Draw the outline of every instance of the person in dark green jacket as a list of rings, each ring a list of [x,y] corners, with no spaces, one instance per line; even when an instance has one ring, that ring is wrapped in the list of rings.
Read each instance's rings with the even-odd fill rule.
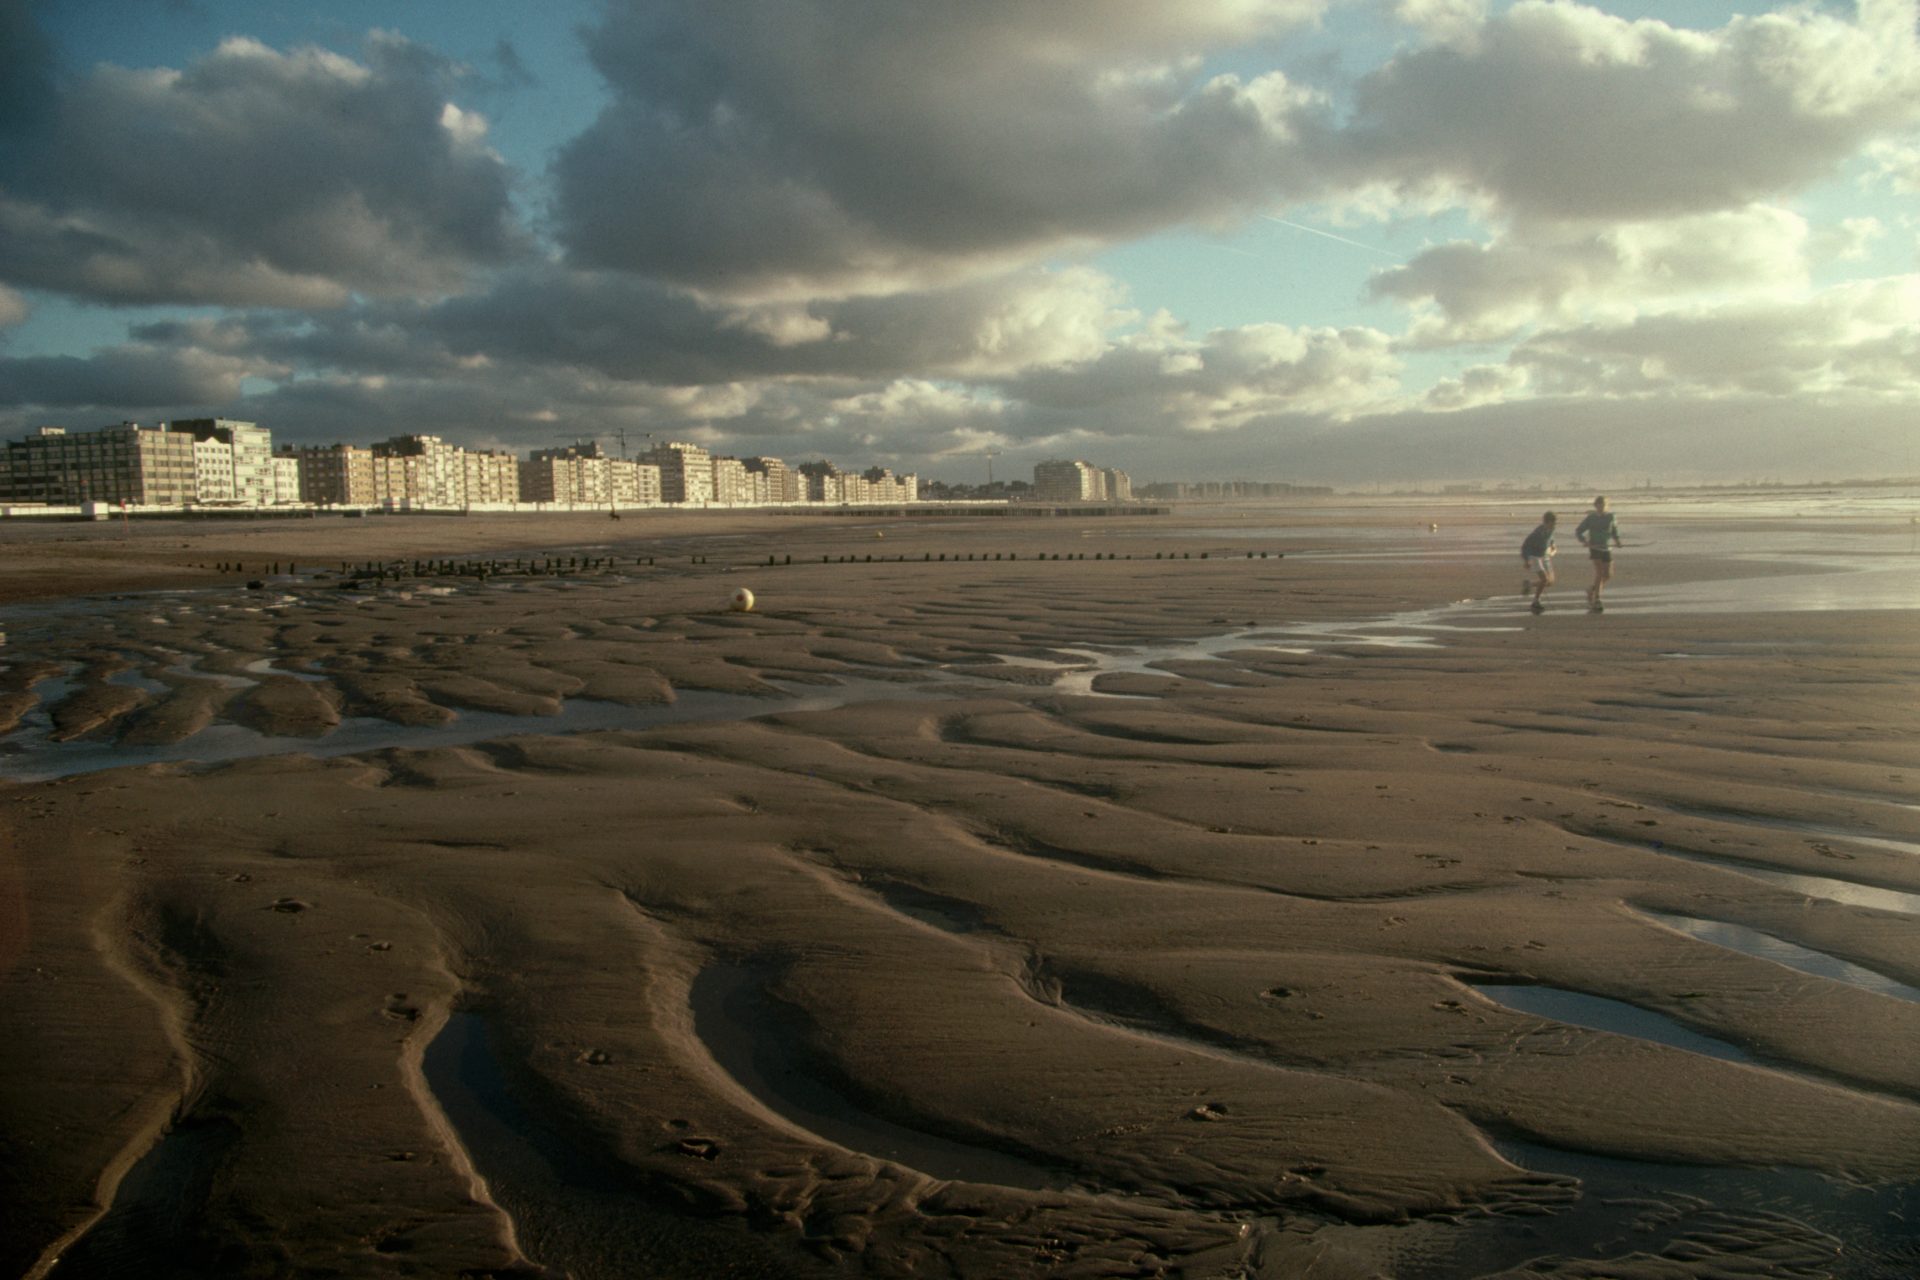
[[[1531,611],[1536,614],[1544,612],[1543,593],[1555,581],[1552,563],[1555,550],[1553,537],[1557,518],[1553,511],[1546,511],[1540,523],[1523,541],[1520,551],[1525,575],[1521,589],[1522,595],[1532,594]]]
[[[1622,544],[1615,516],[1609,511],[1607,497],[1599,496],[1594,499],[1593,508],[1575,529],[1576,539],[1587,548],[1594,570],[1594,580],[1586,593],[1590,612],[1603,612],[1601,597],[1602,590],[1612,576],[1612,549]]]

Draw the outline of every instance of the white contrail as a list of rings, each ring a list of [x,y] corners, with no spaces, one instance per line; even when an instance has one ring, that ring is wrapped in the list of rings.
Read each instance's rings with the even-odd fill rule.
[[[1400,261],[1397,255],[1383,249],[1327,231],[1295,222],[1273,215],[1262,214],[1261,217],[1273,222],[1316,235]]]

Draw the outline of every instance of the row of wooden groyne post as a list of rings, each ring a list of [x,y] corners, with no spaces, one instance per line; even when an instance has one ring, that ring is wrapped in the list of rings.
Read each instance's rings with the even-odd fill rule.
[[[382,562],[340,562],[337,570],[308,570],[324,576],[338,576],[344,583],[438,577],[549,576],[612,570],[629,565],[636,568],[656,566],[656,557],[566,557],[473,560],[428,559]],[[1022,559],[1018,552],[937,553],[925,552],[919,563],[1013,562]],[[1040,553],[1029,553],[1027,561],[1112,561],[1136,559],[1132,553]],[[907,563],[913,559],[907,555],[879,556],[821,554],[820,564]],[[260,564],[255,571],[270,576],[297,576],[301,570],[295,562]],[[1209,560],[1213,553],[1205,552],[1153,552],[1152,560]],[[209,567],[221,573],[244,574],[250,570],[241,562],[220,562]],[[1244,559],[1284,558],[1284,553],[1248,550]],[[793,565],[793,556],[768,554],[766,565]],[[689,564],[707,564],[707,555],[689,555]]]

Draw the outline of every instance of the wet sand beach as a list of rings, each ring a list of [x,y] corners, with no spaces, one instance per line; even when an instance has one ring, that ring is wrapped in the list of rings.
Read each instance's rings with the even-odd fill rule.
[[[1608,613],[1578,608],[1587,568],[1567,547],[1547,615],[1525,613],[1514,547],[1538,512],[1511,502],[1424,509],[1381,503],[1097,520],[875,521],[736,516],[521,526],[389,518],[130,535],[136,569],[114,566],[108,529],[39,530],[16,548],[0,677],[0,1271],[59,1276],[273,1275],[1494,1277],[1876,1277],[1909,1274],[1920,1251],[1920,561],[1891,510],[1633,509]],[[296,564],[257,590],[200,563]],[[546,566],[481,576],[453,563],[494,556]],[[410,562],[399,581],[339,574],[368,560]]]

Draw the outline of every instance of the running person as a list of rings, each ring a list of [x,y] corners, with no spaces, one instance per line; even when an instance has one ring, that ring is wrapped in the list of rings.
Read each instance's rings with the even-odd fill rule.
[[[1542,593],[1555,582],[1552,561],[1555,551],[1553,538],[1557,517],[1553,511],[1546,511],[1541,522],[1524,540],[1521,549],[1524,573],[1522,595],[1532,593],[1531,611],[1536,614],[1543,613]]]
[[[1599,496],[1594,499],[1592,510],[1576,528],[1576,538],[1588,549],[1594,570],[1594,579],[1586,594],[1590,612],[1602,612],[1601,591],[1612,576],[1612,548],[1622,544],[1615,516],[1609,511],[1607,497]]]

